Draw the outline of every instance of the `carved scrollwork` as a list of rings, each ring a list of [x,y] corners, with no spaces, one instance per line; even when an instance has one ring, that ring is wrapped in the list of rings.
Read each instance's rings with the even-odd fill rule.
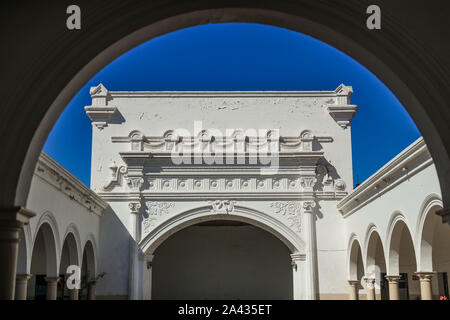
[[[309,200],[311,201],[304,201],[303,204],[303,208],[305,211],[306,212],[312,212],[316,206],[316,205],[315,201]]]
[[[146,209],[147,217],[143,219],[142,224],[143,228],[143,232],[146,233],[149,231],[150,227],[154,226],[155,223],[161,216],[169,214],[169,209],[174,207],[176,205],[172,202],[159,202],[150,201],[146,202]]]
[[[289,226],[298,232],[301,232],[301,207],[299,203],[294,201],[278,201],[274,202],[270,205],[274,210],[275,214],[281,215],[287,218],[289,222]]]
[[[111,172],[111,180],[106,183],[103,187],[103,190],[108,191],[112,190],[114,187],[121,184],[121,179],[127,172],[127,167],[123,165],[118,167],[114,161],[109,165],[108,169],[109,168]]]
[[[139,211],[141,207],[141,203],[139,202],[130,202],[128,205],[131,213],[135,213],[133,214],[139,213]]]

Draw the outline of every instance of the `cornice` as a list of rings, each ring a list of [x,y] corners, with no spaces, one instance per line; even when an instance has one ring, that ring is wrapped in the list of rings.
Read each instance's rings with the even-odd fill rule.
[[[118,111],[117,107],[113,106],[96,106],[92,105],[94,106],[86,106],[85,109],[87,115],[95,126],[100,129],[103,129],[108,123],[118,112]]]
[[[52,158],[44,152],[41,152],[35,170],[34,175],[40,178],[60,191],[70,198],[72,200],[77,202],[89,211],[101,216],[103,210],[109,205],[93,191],[81,182]]]
[[[351,88],[342,84],[334,90],[328,91],[108,91],[108,96],[115,98],[175,98],[194,97],[205,98],[212,97],[210,98],[219,97],[271,97],[335,97],[343,95],[351,95],[352,91],[344,89],[346,88]]]
[[[300,201],[314,197],[318,200],[340,200],[348,194],[346,191],[340,192],[277,192],[279,193],[269,192],[216,192],[159,192],[157,193],[145,191],[147,192],[141,192],[139,196],[146,200],[177,200],[181,201],[188,200],[190,201],[195,200],[201,201],[206,200],[225,199],[242,200],[272,201],[277,200],[293,200]],[[130,199],[137,199],[136,193],[114,192],[99,192],[98,195],[106,201],[130,201]]]
[[[338,203],[337,207],[344,217],[348,217],[381,195],[390,190],[412,176],[413,176],[425,168],[433,164],[432,158],[422,137],[420,137],[395,157],[356,188],[347,196]]]

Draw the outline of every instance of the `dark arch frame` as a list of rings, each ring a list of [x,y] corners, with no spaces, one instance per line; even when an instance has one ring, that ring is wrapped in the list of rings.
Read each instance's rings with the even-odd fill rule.
[[[406,19],[409,10],[427,10],[432,14],[430,6],[415,4],[408,0],[408,6],[394,5],[387,1],[378,1],[380,6],[392,10],[383,10],[382,30],[369,31],[365,25],[367,1],[356,0],[290,1],[283,0],[259,2],[250,1],[245,5],[222,0],[201,1],[181,1],[142,2],[128,1],[108,1],[107,5],[92,1],[79,1],[83,16],[82,29],[78,31],[67,30],[64,25],[65,3],[55,4],[48,8],[34,8],[33,15],[42,12],[42,30],[38,29],[28,36],[49,40],[36,42],[26,37],[18,46],[15,34],[6,35],[4,43],[9,49],[7,57],[11,61],[14,53],[16,58],[5,65],[4,76],[11,76],[1,89],[5,107],[1,109],[0,117],[6,120],[2,130],[3,136],[8,137],[0,142],[0,146],[10,156],[1,158],[0,164],[10,169],[5,173],[0,200],[0,204],[7,206],[24,206],[35,163],[45,140],[53,125],[68,102],[89,79],[105,65],[135,46],[156,36],[190,26],[209,23],[239,21],[260,23],[282,27],[310,35],[327,43],[346,53],[361,63],[377,76],[393,91],[409,112],[423,134],[437,167],[445,206],[450,202],[450,111],[447,104],[450,99],[450,84],[447,60],[441,60],[446,55],[423,44],[432,43],[437,49],[444,46],[439,36],[420,31],[420,26],[409,25]],[[20,32],[30,26],[26,10],[11,5],[5,11],[9,15],[4,19],[17,27],[16,31]],[[21,17],[20,23],[14,21]]]
[[[5,221],[0,226],[5,226],[14,221],[25,222],[30,214],[20,208],[25,206],[34,168],[46,138],[63,109],[84,84],[103,67],[123,53],[143,42],[159,35],[194,25],[222,22],[253,22],[282,27],[310,35],[331,45],[352,57],[374,73],[396,96],[408,111],[423,135],[438,171],[444,207],[439,214],[450,224],[450,110],[448,103],[450,96],[450,42],[443,41],[440,30],[450,30],[450,21],[446,16],[446,0],[440,0],[433,6],[421,0],[295,0],[240,1],[234,0],[163,0],[159,1],[113,0],[106,2],[98,0],[78,0],[82,16],[81,30],[68,30],[65,25],[66,9],[70,2],[58,1],[44,6],[36,1],[22,2],[4,0],[0,5],[0,15],[2,38],[1,70],[3,79],[0,92],[2,98],[0,136],[0,148],[5,156],[0,157],[0,167],[4,168],[0,190],[0,213]],[[366,26],[366,8],[375,3],[382,7],[382,29],[369,31]],[[0,296],[11,296],[16,265],[4,267],[2,279],[9,279]]]

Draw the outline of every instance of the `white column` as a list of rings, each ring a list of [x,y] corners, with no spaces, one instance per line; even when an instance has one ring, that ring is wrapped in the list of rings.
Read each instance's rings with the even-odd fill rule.
[[[154,255],[152,254],[146,254],[145,257],[144,269],[143,274],[144,272],[143,283],[143,299],[146,300],[151,300],[152,298],[152,267]]]
[[[305,266],[306,258],[305,254],[296,253],[291,255],[292,262],[293,282],[293,300],[301,300],[305,299]]]
[[[317,259],[316,252],[316,241],[315,218],[315,211],[314,209],[316,205],[314,200],[308,200],[303,203],[304,215],[305,239],[307,243],[306,254],[306,297],[304,297],[308,300],[314,300],[318,299],[317,282],[317,278],[316,263]]]
[[[0,300],[13,300],[15,296],[16,273],[18,254],[19,231],[20,231],[24,224],[28,223],[29,219],[35,215],[35,214],[28,210],[18,207],[12,207],[10,208],[0,208],[0,288]]]
[[[140,257],[138,243],[140,240],[140,216],[141,204],[139,200],[135,202],[130,202],[129,205],[131,215],[130,216],[130,227],[131,231],[130,246],[130,260],[129,283],[129,300],[138,300],[139,298],[140,279],[143,279],[140,275],[140,270],[143,270],[140,267],[141,260]]]

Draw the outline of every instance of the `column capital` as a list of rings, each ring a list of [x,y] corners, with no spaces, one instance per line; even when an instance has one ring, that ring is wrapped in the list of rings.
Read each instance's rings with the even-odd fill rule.
[[[349,286],[354,287],[356,287],[359,282],[358,280],[348,280],[348,282]]]
[[[421,282],[422,281],[431,281],[432,277],[434,276],[436,272],[432,271],[417,271],[419,272],[415,272],[414,275],[418,276]]]
[[[19,282],[23,281],[27,281],[33,276],[30,274],[17,274],[16,277],[16,281]]]
[[[313,213],[314,209],[316,206],[316,202],[313,200],[305,200],[302,205],[305,213]]]
[[[147,269],[151,269],[153,264],[154,254],[146,253],[144,255],[144,260],[146,261],[146,265]]]
[[[366,288],[373,289],[375,284],[376,280],[377,279],[369,277],[365,277],[363,278]]]
[[[306,261],[306,254],[300,253],[295,253],[290,255],[291,256],[291,260],[294,261]]]
[[[145,261],[150,262],[152,262],[154,258],[155,255],[153,254],[147,254],[147,253],[144,255]]]
[[[393,283],[398,283],[399,281],[402,277],[401,275],[385,275],[386,280],[388,280],[388,282]]]
[[[49,284],[55,284],[62,278],[58,277],[44,277],[44,280]]]
[[[291,265],[294,270],[297,271],[298,268],[297,263],[298,262],[302,261],[306,261],[306,255],[304,254],[299,253],[295,253],[290,255],[291,257]]]
[[[26,300],[27,298],[27,287],[28,281],[31,277],[33,275],[29,274],[17,274],[16,277],[15,296],[15,300]]]
[[[129,210],[130,208],[130,213],[134,214],[138,214],[140,213],[141,205],[140,201],[133,201],[128,204]]]
[[[27,224],[29,221],[29,219],[35,216],[35,213],[30,210],[23,207],[17,206],[13,206],[9,207],[0,207],[0,225],[8,225],[10,222],[20,228],[23,224]]]
[[[445,208],[441,209],[437,211],[436,210],[436,214],[440,216],[442,218],[442,222],[444,223],[448,223],[450,226],[450,207]]]

